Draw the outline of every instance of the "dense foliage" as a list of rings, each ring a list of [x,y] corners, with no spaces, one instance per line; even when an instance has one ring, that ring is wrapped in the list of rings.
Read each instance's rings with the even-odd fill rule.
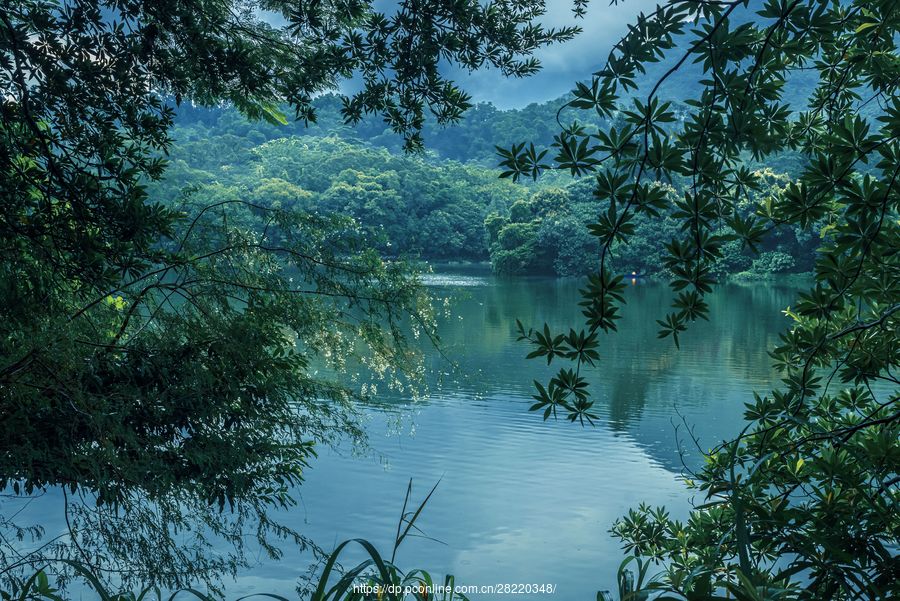
[[[600,240],[587,228],[599,215],[609,213],[610,201],[596,198],[590,180],[581,180],[562,188],[555,187],[537,191],[513,203],[506,212],[491,212],[485,221],[492,264],[498,273],[551,273],[562,276],[585,275],[595,271],[601,248]],[[755,251],[748,250],[736,239],[722,244],[721,253],[711,264],[711,273],[719,277],[760,278],[795,273],[807,273],[812,270],[814,253],[822,240],[820,233],[824,222],[817,228],[786,227],[768,233],[759,242]],[[681,222],[671,217],[637,214],[631,224],[633,229],[627,243],[618,246],[608,254],[609,266],[617,272],[634,275],[656,275],[667,278],[673,275],[666,263],[666,242],[679,235]],[[735,208],[742,217],[750,217],[760,203],[778,193],[789,181],[789,176],[766,169],[753,171],[761,183],[760,189]],[[667,197],[677,197],[684,184],[679,182],[678,187],[668,185],[663,188]]]
[[[699,498],[687,521],[674,519],[663,509],[640,507],[618,522],[613,530],[630,552],[663,565],[659,580],[649,586],[668,599],[893,599],[900,595],[900,475],[900,393],[895,369],[900,361],[900,254],[900,186],[900,55],[900,12],[894,0],[831,2],[815,0],[718,1],[672,0],[636,21],[589,83],[577,86],[571,108],[609,115],[617,111],[616,99],[631,88],[646,65],[673,51],[676,57],[662,78],[625,105],[624,123],[599,130],[566,128],[548,151],[519,143],[501,153],[509,176],[530,177],[552,168],[593,177],[594,192],[607,207],[587,228],[600,242],[596,268],[583,291],[584,326],[581,330],[519,329],[535,349],[530,356],[571,363],[545,384],[537,383],[535,410],[584,423],[593,419],[591,398],[582,370],[602,360],[601,337],[614,332],[626,298],[621,275],[615,274],[612,256],[634,238],[641,216],[678,224],[663,259],[672,276],[673,310],[659,320],[661,336],[685,343],[690,322],[711,317],[704,295],[715,285],[715,266],[735,239],[755,253],[770,232],[789,228],[823,238],[815,261],[815,282],[787,312],[794,322],[771,355],[782,376],[780,388],[748,400],[742,435],[707,452],[705,466],[685,477]],[[806,160],[797,178],[769,194],[760,195],[766,183],[747,161],[777,160],[785,150],[798,153]],[[670,104],[656,95],[662,83],[685,65],[694,63],[703,70],[695,87],[684,87],[691,114],[678,124]],[[817,80],[806,106],[788,106],[782,94],[798,73]],[[688,185],[676,195],[668,194],[668,186],[684,178]]]
[[[257,146],[241,146],[246,138],[208,137],[203,129],[178,127],[174,132],[179,142],[171,150],[168,177],[150,189],[152,194],[168,203],[176,202],[187,188],[194,200],[233,198],[273,208],[298,210],[323,215],[341,214],[351,217],[367,235],[371,245],[387,256],[413,256],[431,260],[488,260],[483,225],[484,215],[490,211],[501,211],[529,193],[527,189],[507,181],[498,180],[494,171],[449,161],[434,162],[418,156],[396,155],[386,150],[331,137],[295,137],[274,139]]]
[[[412,256],[431,261],[490,260],[497,274],[583,275],[594,269],[600,243],[584,227],[609,205],[595,197],[589,183],[565,177],[528,186],[496,179],[496,172],[478,165],[482,152],[477,144],[463,155],[465,166],[436,154],[407,156],[383,149],[384,136],[365,137],[362,132],[337,125],[338,116],[322,102],[319,125],[307,131],[245,120],[232,111],[190,111],[194,117],[177,121],[166,179],[151,188],[151,195],[171,203],[187,186],[195,187],[194,197],[224,196],[249,200],[261,205],[349,215],[370,232],[374,245],[388,255]],[[791,227],[769,233],[760,243],[760,256],[743,249],[739,241],[728,242],[714,268],[716,274],[755,277],[811,271],[814,249],[819,245],[821,224],[814,232]],[[664,266],[665,241],[677,233],[678,222],[638,215],[630,242],[617,248],[610,260],[617,270],[641,274],[670,275]],[[516,122],[515,131],[525,131],[528,124],[519,111],[490,111],[490,119],[470,112],[438,141],[446,141],[456,130],[482,135]],[[751,215],[758,203],[788,184],[789,177],[763,168],[755,169],[763,186],[738,208],[744,217]],[[686,184],[682,180],[667,193],[674,194]]]
[[[0,515],[0,558],[0,578],[52,561],[76,558],[101,577],[170,585],[214,581],[242,563],[247,543],[275,555],[271,535],[304,543],[302,536],[269,520],[267,510],[292,503],[291,493],[319,443],[361,434],[353,419],[353,392],[325,378],[314,363],[342,369],[356,361],[377,377],[418,376],[404,336],[409,327],[431,333],[427,303],[409,268],[379,256],[365,231],[349,218],[257,203],[242,197],[188,195],[163,204],[147,190],[164,175],[175,103],[230,104],[249,117],[287,124],[279,106],[288,105],[302,122],[316,118],[310,98],[352,76],[360,76],[359,92],[342,99],[341,116],[351,122],[375,113],[413,149],[419,146],[425,113],[446,124],[470,106],[467,95],[439,73],[439,62],[472,69],[490,65],[509,76],[527,75],[539,67],[532,51],[576,34],[576,29],[547,30],[537,23],[546,8],[540,0],[405,2],[386,15],[365,0],[164,2],[12,0],[0,6],[0,488],[14,498],[50,492],[59,496],[67,531],[21,549],[17,542],[40,532],[18,526],[13,512]]]

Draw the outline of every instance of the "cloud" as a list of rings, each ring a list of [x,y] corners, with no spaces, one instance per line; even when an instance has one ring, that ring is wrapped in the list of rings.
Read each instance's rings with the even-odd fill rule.
[[[655,10],[659,0],[619,0],[617,5],[611,6],[608,0],[592,0],[583,19],[575,19],[572,13],[572,0],[547,0],[547,12],[540,20],[546,27],[580,26],[583,31],[573,41],[543,48],[535,54],[543,66],[537,74],[526,78],[504,78],[497,69],[485,68],[472,73],[455,66],[447,66],[443,72],[470,94],[475,102],[489,102],[502,109],[523,107],[531,103],[552,100],[571,90],[576,82],[587,78],[602,66],[614,44],[626,33],[628,24],[633,22],[640,12],[648,13]],[[374,0],[372,8],[389,15],[398,9],[398,0]],[[341,81],[337,90],[346,94],[358,91],[361,86],[360,78]]]
[[[634,21],[639,12],[647,13],[655,9],[658,2],[654,0],[623,0],[616,6],[610,6],[606,0],[592,0],[584,19],[576,21],[571,12],[572,3],[568,0],[548,0],[548,11],[542,21],[546,26],[558,27],[575,24],[582,26],[583,32],[570,42],[545,48],[536,54],[543,67],[538,74],[522,79],[504,79],[496,69],[486,69],[471,74],[459,69],[448,70],[448,74],[473,96],[473,100],[490,102],[501,108],[515,108],[556,98],[572,89],[576,81],[587,79],[592,73],[601,67],[613,45],[626,33],[628,24]]]

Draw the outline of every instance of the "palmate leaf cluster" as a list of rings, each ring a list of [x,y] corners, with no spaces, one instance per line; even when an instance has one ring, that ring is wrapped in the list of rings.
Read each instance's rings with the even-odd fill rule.
[[[472,69],[491,64],[509,75],[527,75],[537,67],[530,54],[539,47],[571,37],[576,29],[546,30],[536,23],[546,6],[539,0],[484,2],[412,1],[385,16],[359,0],[166,2],[13,0],[0,5],[0,470],[0,487],[15,500],[43,494],[59,496],[65,531],[32,542],[42,529],[19,526],[4,504],[0,543],[0,579],[77,560],[103,579],[178,587],[191,582],[211,584],[243,563],[247,546],[278,556],[277,538],[307,544],[303,536],[272,521],[266,511],[293,503],[292,492],[314,456],[314,444],[361,436],[352,401],[360,395],[321,374],[359,364],[375,377],[417,379],[421,373],[405,337],[411,326],[433,335],[427,300],[409,267],[380,258],[357,223],[348,219],[278,208],[246,198],[204,199],[188,192],[180,202],[164,204],[148,196],[148,185],[164,176],[174,104],[232,105],[250,117],[285,124],[281,106],[290,106],[300,120],[314,120],[310,98],[357,73],[363,88],[343,102],[347,120],[376,112],[415,149],[426,110],[446,123],[468,106],[467,96],[436,70],[441,60]]]
[[[716,283],[711,269],[726,243],[739,239],[752,251],[769,232],[782,228],[819,229],[823,240],[816,259],[814,284],[785,312],[793,321],[770,354],[783,379],[779,388],[748,403],[745,427],[737,438],[706,452],[706,465],[686,475],[699,500],[687,521],[673,519],[665,510],[642,506],[615,524],[613,531],[631,553],[666,565],[649,589],[671,599],[889,599],[900,595],[900,514],[895,510],[900,496],[900,399],[896,370],[900,353],[900,220],[900,58],[897,47],[900,5],[890,0],[836,2],[813,0],[714,1],[673,0],[637,20],[590,82],[575,89],[574,109],[624,117],[624,123],[599,132],[577,127],[563,129],[549,150],[517,145],[500,153],[508,177],[533,177],[550,168],[596,177],[596,195],[609,205],[589,229],[601,242],[595,270],[583,292],[584,331],[561,336],[548,326],[540,330],[519,328],[539,356],[575,363],[575,370],[565,367],[536,395],[546,418],[558,407],[577,420],[575,401],[590,403],[588,392],[565,385],[588,363],[602,363],[603,356],[590,358],[572,342],[615,331],[623,301],[621,277],[610,272],[610,257],[628,243],[635,215],[661,215],[678,220],[682,231],[667,243],[666,267],[672,273],[673,309],[659,319],[659,335],[684,345],[692,320],[713,318],[703,297]],[[799,152],[806,162],[797,179],[755,205],[752,215],[740,211],[762,184],[749,161],[777,163],[786,152]],[[696,89],[678,91],[692,112],[678,120],[662,92],[668,77],[690,66],[699,72]],[[780,100],[793,80],[813,74],[818,80],[805,106],[791,106]],[[664,58],[663,73],[649,88],[635,89],[646,68]],[[656,192],[663,183],[681,189],[674,200]]]

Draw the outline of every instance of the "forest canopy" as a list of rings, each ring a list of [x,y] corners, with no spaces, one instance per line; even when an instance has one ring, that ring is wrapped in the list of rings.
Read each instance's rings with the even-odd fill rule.
[[[431,261],[490,261],[496,274],[580,276],[592,272],[600,246],[585,226],[609,207],[595,197],[589,183],[566,175],[530,184],[497,179],[497,173],[484,164],[485,149],[496,132],[536,132],[535,122],[549,123],[566,102],[563,98],[521,110],[499,111],[486,103],[471,110],[453,128],[425,129],[425,140],[437,135],[427,154],[403,155],[400,138],[381,127],[343,126],[331,96],[314,100],[320,123],[311,128],[281,126],[244,120],[236,111],[189,108],[179,111],[166,179],[152,188],[154,197],[172,201],[189,185],[200,186],[194,194],[205,195],[227,193],[265,205],[272,203],[314,211],[345,214],[371,230],[373,244],[385,254]],[[760,279],[774,274],[809,273],[823,224],[809,232],[794,227],[772,232],[761,243],[759,256],[742,248],[740,241],[729,242],[715,268],[718,275]],[[662,258],[667,240],[678,231],[678,222],[639,216],[637,230],[629,243],[618,248],[612,259],[625,271],[648,275],[667,275]],[[749,216],[761,200],[779,191],[800,168],[796,155],[778,162],[783,174],[762,166],[756,168],[765,186],[739,210]]]

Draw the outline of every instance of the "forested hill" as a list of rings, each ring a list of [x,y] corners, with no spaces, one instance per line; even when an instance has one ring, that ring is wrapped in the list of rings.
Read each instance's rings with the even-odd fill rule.
[[[600,246],[586,226],[608,207],[592,195],[592,178],[574,180],[558,175],[522,185],[498,178],[496,147],[526,140],[548,146],[558,130],[556,115],[565,98],[506,112],[484,103],[470,110],[460,124],[445,128],[429,122],[425,129],[427,153],[416,155],[403,154],[402,141],[377,118],[368,118],[353,127],[343,124],[338,97],[327,95],[316,99],[317,123],[276,125],[261,121],[249,121],[232,109],[200,109],[184,105],[180,108],[166,178],[154,187],[154,193],[169,201],[211,202],[239,198],[259,204],[299,208],[311,212],[348,214],[370,233],[372,241],[384,255],[415,257],[433,261],[490,261],[497,273],[579,275],[593,270]],[[736,241],[726,244],[717,269],[720,275],[742,273],[754,275],[808,271],[819,239],[789,228],[771,233],[760,247],[761,255],[752,255]],[[616,248],[611,259],[619,269],[652,275],[662,270],[665,243],[677,235],[677,222],[670,219],[638,216],[630,243]],[[789,181],[782,171],[797,172],[797,165],[780,160],[777,172],[759,164],[770,193]],[[757,209],[749,203],[741,209],[747,216]],[[564,115],[587,114],[569,110]]]
[[[559,109],[570,97],[562,97],[543,103],[534,103],[520,109],[501,110],[488,103],[478,104],[468,111],[460,123],[450,126],[439,126],[434,119],[427,119],[423,133],[428,153],[438,158],[479,164],[494,167],[498,161],[495,146],[505,146],[524,141],[533,142],[537,145],[548,146],[559,131],[556,116]],[[286,125],[275,125],[265,122],[250,123],[234,109],[214,109],[198,108],[183,104],[178,110],[177,124],[180,128],[199,127],[210,137],[235,136],[230,140],[241,145],[256,145],[269,140],[291,136],[336,136],[347,140],[363,142],[397,153],[402,152],[402,138],[392,132],[381,117],[367,116],[357,125],[346,125],[340,113],[341,101],[336,95],[322,95],[314,101],[317,122],[307,125],[292,120]],[[579,122],[599,124],[599,119],[590,120],[579,114]]]

